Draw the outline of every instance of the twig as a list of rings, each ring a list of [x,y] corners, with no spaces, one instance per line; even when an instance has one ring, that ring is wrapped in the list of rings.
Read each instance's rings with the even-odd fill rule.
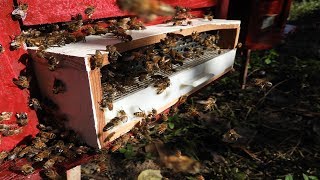
[[[289,154],[291,156],[300,144],[301,142],[302,137],[301,135],[297,143],[293,148]]]

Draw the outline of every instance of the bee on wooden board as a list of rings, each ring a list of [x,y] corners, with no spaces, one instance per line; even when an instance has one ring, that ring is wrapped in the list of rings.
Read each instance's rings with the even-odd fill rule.
[[[137,117],[141,117],[145,118],[146,116],[146,115],[145,111],[144,111],[139,108],[140,111],[136,112],[133,113],[133,115]]]
[[[13,160],[17,158],[19,153],[23,150],[23,146],[16,146],[8,155],[7,159],[9,160]]]
[[[108,60],[111,62],[109,63],[113,63],[116,62],[119,56],[120,56],[122,55],[118,52],[116,47],[112,45],[108,45],[106,46],[106,50],[108,53]]]
[[[33,147],[32,146],[28,146],[24,148],[18,153],[18,157],[21,158],[23,157],[30,152],[31,152]]]
[[[102,54],[101,51],[97,50],[96,49],[95,55],[91,56],[90,60],[91,68],[93,71],[96,68],[101,68],[103,64],[104,60],[105,62],[107,58],[106,54]]]
[[[53,92],[55,94],[63,93],[66,92],[66,87],[65,83],[61,80],[57,79],[55,79],[53,85],[52,93]]]
[[[128,117],[126,116],[122,116],[118,117],[115,117],[108,122],[103,129],[103,132],[105,132],[113,128],[118,125],[127,121],[128,119]]]
[[[29,175],[34,173],[35,171],[35,169],[29,164],[24,164],[21,168],[21,172],[25,175]]]
[[[17,113],[16,115],[17,121],[16,121],[19,126],[26,126],[27,125],[29,120],[28,119],[27,113],[23,112],[21,113]]]
[[[0,122],[6,120],[10,120],[11,117],[13,113],[11,112],[1,112],[0,115]]]
[[[112,33],[114,33],[116,37],[125,42],[132,41],[133,39],[131,35],[127,34],[123,28],[117,28],[117,30]]]
[[[58,180],[63,178],[58,174],[56,170],[52,168],[44,170],[44,174],[48,179],[53,180]]]
[[[51,155],[51,151],[48,149],[46,149],[42,151],[34,157],[34,161],[36,162],[40,162],[47,158]]]
[[[31,79],[31,77],[21,76],[21,75],[17,78],[19,79],[13,79],[13,83],[16,85],[21,89],[29,88],[29,84]]]
[[[56,69],[60,62],[60,60],[53,56],[48,56],[50,57],[46,57],[46,58],[48,62],[48,68],[50,71],[54,71]]]
[[[44,45],[40,45],[36,51],[36,56],[43,59],[47,56],[45,56],[46,54],[45,50],[47,49],[47,46]]]
[[[38,99],[34,98],[30,98],[29,101],[29,107],[30,107],[35,110],[38,111],[38,110],[42,110],[41,104],[40,103]]]
[[[42,131],[38,133],[38,136],[42,138],[48,139],[52,139],[56,138],[56,134],[51,132],[46,132]]]
[[[81,14],[77,14],[77,15],[72,17],[71,20],[73,21],[66,23],[66,24],[68,28],[69,31],[71,32],[75,32],[81,29],[81,28],[83,24],[83,19]]]
[[[168,121],[168,117],[166,113],[162,113],[161,116],[161,120],[165,122]]]
[[[15,7],[17,8],[13,10],[11,14],[13,19],[16,20],[22,19],[23,21],[26,17],[28,8],[28,4],[24,3],[19,3],[18,7]]]
[[[0,164],[8,157],[9,153],[6,151],[1,151],[0,154]]]
[[[187,110],[187,114],[193,117],[199,116],[200,113],[199,112],[197,107],[193,105],[192,105],[188,107]]]
[[[129,27],[129,29],[136,30],[141,30],[146,29],[146,28],[142,22],[137,19],[137,17],[132,17],[128,23]]]
[[[212,21],[214,17],[211,13],[204,15],[204,19],[206,19],[210,21]]]
[[[103,110],[106,108],[108,108],[110,111],[113,110],[113,99],[109,97],[104,97],[100,103],[99,102],[100,106],[100,109]]]
[[[93,14],[95,11],[95,7],[90,5],[90,6],[87,7],[84,12],[87,16],[89,18],[91,18]]]
[[[110,141],[110,140],[115,134],[115,132],[111,132],[113,133],[108,134],[106,138],[105,137],[104,142],[106,142]]]

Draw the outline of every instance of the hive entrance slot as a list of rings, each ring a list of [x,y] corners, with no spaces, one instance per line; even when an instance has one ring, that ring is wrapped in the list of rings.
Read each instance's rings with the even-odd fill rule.
[[[105,99],[112,98],[112,101],[116,101],[126,97],[133,93],[148,87],[154,85],[155,81],[152,77],[155,75],[160,75],[163,77],[169,77],[186,69],[194,67],[229,51],[228,49],[220,49],[216,44],[218,40],[217,32],[211,32],[209,33],[201,33],[199,34],[195,33],[190,36],[183,37],[182,35],[169,35],[159,43],[153,45],[147,46],[127,52],[123,53],[121,57],[113,64],[108,65],[101,69],[102,77],[102,85]],[[170,61],[170,68],[160,66],[160,61]],[[148,71],[147,63],[152,63],[153,71]],[[163,58],[163,60],[155,60],[155,57]],[[173,57],[173,53],[177,55],[177,57]],[[140,76],[144,76],[142,81]],[[174,46],[170,44],[171,42]]]

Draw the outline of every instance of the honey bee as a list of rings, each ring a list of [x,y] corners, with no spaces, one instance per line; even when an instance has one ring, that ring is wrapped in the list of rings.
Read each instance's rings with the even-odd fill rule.
[[[5,50],[3,46],[2,45],[1,43],[0,46],[0,54],[4,52]]]
[[[21,89],[29,88],[29,83],[31,79],[30,77],[22,76],[21,75],[17,78],[19,79],[13,79],[13,83],[19,87]]]
[[[161,120],[165,122],[168,121],[168,117],[166,113],[162,113],[161,116]]]
[[[25,175],[29,175],[34,173],[35,171],[35,169],[29,164],[24,164],[21,168],[21,172]]]
[[[192,32],[191,36],[190,36],[192,40],[192,41],[199,42],[201,41],[201,38],[199,33],[197,32]]]
[[[40,58],[45,58],[45,52],[46,54],[45,50],[48,48],[44,45],[40,45],[36,51],[36,56]]]
[[[147,73],[145,72],[143,72],[139,74],[138,80],[141,82],[146,80],[147,78]]]
[[[49,159],[43,164],[43,168],[45,169],[49,169],[53,167],[55,165],[56,161],[56,159],[52,158],[50,159]]]
[[[55,79],[53,84],[53,88],[52,90],[54,94],[64,93],[66,91],[66,87],[65,83],[61,80],[57,79]]]
[[[57,171],[52,168],[48,169],[47,168],[44,172],[45,175],[48,179],[53,180],[58,180],[62,178],[57,172],[55,172]]]
[[[204,19],[206,19],[210,21],[212,21],[214,17],[211,13],[210,14],[204,15]]]
[[[178,113],[179,109],[178,110],[178,106],[173,106],[171,107],[169,112],[171,116],[177,113]]]
[[[114,118],[109,121],[111,122],[109,122],[104,126],[103,131],[104,132],[105,132],[120,124],[122,122],[120,117],[114,117]]]
[[[47,147],[47,145],[42,141],[34,141],[32,145],[33,145],[34,148],[39,149],[43,149]]]
[[[207,100],[203,100],[197,101],[198,104],[202,104],[204,107],[204,111],[214,111],[212,110],[217,109],[216,100],[217,99],[213,97],[209,97]]]
[[[29,106],[33,108],[34,110],[39,111],[37,110],[42,110],[41,104],[40,103],[38,99],[34,98],[30,98],[29,101]]]
[[[96,33],[95,29],[91,26],[89,26],[83,29],[82,30],[81,32],[85,34],[86,36],[95,34]]]
[[[78,155],[87,154],[91,149],[91,148],[86,146],[81,146],[77,147],[75,151],[77,155],[78,153]]]
[[[0,115],[0,122],[6,120],[10,120],[11,116],[12,116],[12,112],[1,112]]]
[[[68,28],[69,31],[74,32],[80,30],[83,24],[83,19],[81,14],[77,14],[77,15],[72,17],[71,20],[73,21],[66,23],[66,24]]]
[[[20,36],[16,36],[10,43],[10,50],[16,50],[20,48],[22,46],[23,46],[24,41],[25,43],[25,38],[24,38]]]
[[[51,132],[46,132],[42,131],[38,133],[41,138],[49,139],[53,139],[56,138],[56,134],[55,134]]]
[[[8,155],[7,159],[10,161],[15,159],[19,156],[17,155],[22,151],[23,147],[24,146],[19,145],[21,146],[16,146]]]
[[[23,113],[25,112],[21,113],[17,113],[16,116],[17,120],[17,124],[20,126],[26,126],[28,123],[28,118],[27,113]]]
[[[100,106],[100,109],[103,110],[106,108],[108,108],[111,112],[113,109],[113,99],[109,97],[104,97],[100,103],[99,102]]]
[[[11,14],[13,19],[16,20],[22,19],[23,21],[26,17],[26,16],[28,8],[28,4],[24,3],[23,4],[19,4],[17,8],[13,10]]]
[[[196,106],[192,105],[188,107],[187,110],[187,114],[193,117],[199,116],[199,112]]]
[[[180,97],[177,103],[180,104],[182,104],[186,102],[188,97],[187,95],[184,95]]]
[[[94,30],[96,35],[105,34],[108,32],[108,29],[104,27],[98,25],[98,24],[94,24],[96,25],[93,25]]]
[[[260,87],[261,90],[263,90],[267,88],[270,88],[272,85],[273,84],[269,81],[265,79],[256,78],[255,80],[254,78],[254,85]]]
[[[120,56],[122,55],[118,52],[116,47],[112,45],[108,45],[106,46],[106,50],[108,53],[108,60],[111,62],[109,63],[113,63],[116,62],[119,56]]]
[[[34,157],[34,161],[37,162],[43,161],[43,159],[48,158],[50,156],[51,152],[49,149],[47,149],[42,151]]]
[[[196,175],[196,180],[205,180],[205,179],[202,175],[198,175],[197,177]]]
[[[120,9],[126,11],[128,11],[134,13],[143,18],[149,21],[155,19],[158,15],[161,16],[169,16],[174,15],[175,11],[171,6],[164,3],[160,1],[154,0],[117,0],[116,2]]]
[[[0,154],[0,164],[8,157],[9,153],[6,151],[1,151]]]
[[[141,117],[145,118],[146,116],[146,115],[145,111],[143,111],[139,108],[140,111],[136,112],[133,113],[133,115],[137,117]]]
[[[129,29],[136,30],[141,30],[146,29],[146,28],[142,22],[140,21],[138,21],[137,17],[133,17],[133,19],[132,17],[128,23],[129,27]]]
[[[133,40],[131,39],[133,39],[131,35],[126,34],[125,30],[124,29],[119,27],[118,29],[117,27],[117,30],[113,32],[115,36],[121,40],[126,42],[131,41]]]
[[[22,128],[17,128],[19,129],[11,129],[3,131],[2,134],[4,136],[11,136],[16,135],[22,133]]]
[[[90,59],[91,68],[92,70],[96,68],[101,68],[103,64],[104,60],[106,60],[107,57],[100,52],[102,51],[96,50],[95,55],[93,55]]]
[[[160,124],[157,128],[157,132],[159,135],[163,133],[164,133],[164,132],[168,127],[169,126],[165,123]]]
[[[229,131],[225,133],[222,137],[222,141],[229,143],[233,143],[237,141],[238,139],[242,137],[242,136],[237,133],[234,129],[230,129]]]
[[[32,146],[28,146],[23,149],[18,153],[18,157],[21,158],[23,157],[31,151],[33,147]]]
[[[160,93],[164,92],[165,89],[170,86],[170,79],[168,77],[164,77],[164,78],[156,80],[154,83],[154,87],[157,88],[157,94],[162,94]]]
[[[0,132],[2,132],[10,130],[12,128],[8,125],[4,124],[0,124]]]
[[[105,142],[110,141],[110,140],[115,134],[115,132],[111,132],[113,133],[108,134],[104,141]]]
[[[48,68],[50,71],[54,71],[56,69],[60,62],[60,60],[53,56],[48,56],[50,57],[46,58],[48,61]]]
[[[89,6],[85,9],[84,13],[88,16],[86,17],[91,18],[93,14],[95,11],[95,7],[93,6]]]

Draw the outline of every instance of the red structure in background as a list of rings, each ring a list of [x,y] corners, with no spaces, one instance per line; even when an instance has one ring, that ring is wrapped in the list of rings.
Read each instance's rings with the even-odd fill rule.
[[[29,122],[27,126],[22,127],[22,133],[12,136],[5,137],[0,135],[0,151],[5,150],[10,150],[23,140],[26,136],[34,136],[38,131],[36,127],[38,123],[37,117],[35,111],[30,109],[28,105],[29,92],[27,89],[23,90],[19,89],[13,82],[13,78],[17,78],[19,76],[20,72],[25,71],[24,58],[27,52],[24,48],[19,48],[18,50],[12,51],[9,49],[10,43],[15,36],[20,34],[20,27],[18,21],[13,21],[10,15],[13,9],[13,1],[6,1],[2,0],[0,3],[1,10],[0,13],[0,42],[5,50],[0,56],[0,112],[12,112],[13,114],[10,120],[6,121],[2,121],[1,123],[6,124],[16,124],[15,113],[26,112],[28,115]]]
[[[292,26],[286,26],[287,19],[289,14],[291,3],[292,0],[241,0],[243,1],[235,0],[230,0],[230,4],[228,14],[228,19],[237,19],[241,20],[241,29],[239,41],[243,43],[244,47],[243,48],[246,59],[244,63],[243,71],[242,84],[242,88],[245,88],[248,67],[250,60],[250,56],[251,50],[260,50],[269,49],[279,45],[284,38],[285,34],[289,31],[293,30],[295,28]]]

